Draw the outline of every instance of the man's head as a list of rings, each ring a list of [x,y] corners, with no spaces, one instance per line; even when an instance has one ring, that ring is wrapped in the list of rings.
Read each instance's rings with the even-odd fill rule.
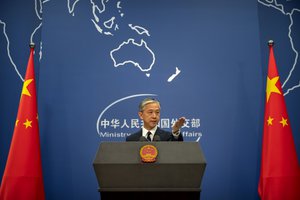
[[[146,98],[140,103],[139,108],[139,117],[143,120],[144,124],[144,128],[145,128],[148,130],[150,130],[154,128],[158,123],[160,119],[160,105],[159,101],[150,98]]]

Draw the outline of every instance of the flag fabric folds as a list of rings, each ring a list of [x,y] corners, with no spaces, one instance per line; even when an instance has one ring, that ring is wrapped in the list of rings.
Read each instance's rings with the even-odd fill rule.
[[[264,121],[264,126],[261,163],[260,176],[258,188],[258,192],[262,200],[300,200],[300,170],[295,146],[292,133],[291,126],[288,116],[282,89],[275,61],[273,49],[273,42],[269,41],[269,61],[267,82],[266,89],[266,97]]]
[[[15,124],[14,131],[8,156],[5,169],[2,180],[0,191],[0,200],[44,200],[45,198],[44,187],[42,173],[42,168],[40,148],[39,128],[38,123],[37,101],[34,68],[34,60],[33,55],[35,46],[31,45],[29,59],[25,78],[21,94],[17,118]]]

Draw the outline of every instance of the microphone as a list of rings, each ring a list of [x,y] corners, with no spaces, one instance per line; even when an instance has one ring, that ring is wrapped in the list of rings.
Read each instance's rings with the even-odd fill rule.
[[[154,135],[153,140],[154,141],[161,141],[160,136],[158,135]]]
[[[148,142],[148,140],[143,136],[142,135],[139,139],[140,142]]]

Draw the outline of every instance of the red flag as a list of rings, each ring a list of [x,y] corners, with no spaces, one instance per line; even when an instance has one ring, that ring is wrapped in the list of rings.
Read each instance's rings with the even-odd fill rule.
[[[273,50],[273,41],[269,41],[269,51],[270,49],[268,72],[266,91],[266,97],[264,121],[264,128],[262,150],[261,170],[258,191],[262,200],[300,200],[300,169],[290,123],[288,116],[284,98],[275,61]]]
[[[9,153],[4,173],[0,190],[0,200],[44,200],[45,198],[44,187],[42,173],[40,146],[39,134],[38,117],[37,109],[36,90],[34,71],[34,57],[33,59],[34,46],[31,45],[29,61],[28,62],[26,74],[20,99],[19,108]]]

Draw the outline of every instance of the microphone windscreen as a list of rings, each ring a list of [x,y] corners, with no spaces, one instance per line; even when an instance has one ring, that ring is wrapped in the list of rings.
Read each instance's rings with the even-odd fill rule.
[[[139,139],[140,142],[147,142],[148,140],[143,136],[142,135]]]
[[[161,140],[159,135],[154,135],[153,140],[154,141],[160,141]]]

